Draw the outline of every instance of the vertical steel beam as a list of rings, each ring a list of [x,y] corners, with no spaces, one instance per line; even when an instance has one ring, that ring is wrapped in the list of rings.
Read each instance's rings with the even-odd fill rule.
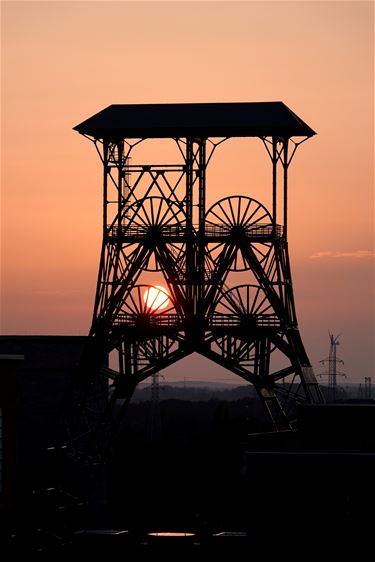
[[[287,240],[288,218],[288,169],[289,165],[288,158],[288,140],[286,137],[283,141],[283,156],[282,160],[283,170],[283,218],[284,234],[285,240]]]
[[[123,154],[124,142],[122,141],[117,143],[117,198],[118,196],[117,203],[117,233],[120,247],[120,241],[122,234],[122,221],[123,199],[122,191],[123,177]]]
[[[187,316],[186,320],[187,332],[187,339],[192,338],[192,324],[196,305],[194,297],[195,252],[194,248],[195,244],[193,229],[193,196],[194,174],[194,139],[188,138],[186,141],[186,202],[185,206],[186,218],[186,309]]]
[[[197,314],[204,314],[204,310],[203,301],[205,292],[204,288],[205,280],[205,227],[206,205],[206,139],[199,139],[199,162],[198,166],[199,182],[199,197],[198,204],[199,214],[198,237],[198,246],[197,267],[198,275]]]
[[[277,218],[277,164],[278,160],[277,149],[277,138],[272,136],[272,216],[274,233],[276,232]]]
[[[108,141],[104,140],[103,143],[103,241],[106,237],[107,232],[108,212],[108,170]]]

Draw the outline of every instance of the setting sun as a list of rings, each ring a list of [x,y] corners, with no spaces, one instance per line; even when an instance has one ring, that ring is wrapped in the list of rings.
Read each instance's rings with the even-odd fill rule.
[[[166,288],[161,286],[154,286],[147,288],[143,296],[146,307],[154,311],[160,311],[166,308],[170,304],[170,300],[168,292]]]

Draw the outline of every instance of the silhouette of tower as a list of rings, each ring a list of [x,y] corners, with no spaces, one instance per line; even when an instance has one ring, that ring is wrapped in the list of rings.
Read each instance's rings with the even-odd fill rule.
[[[335,336],[329,332],[330,341],[330,345],[329,354],[328,358],[321,360],[320,363],[324,365],[324,364],[328,363],[328,371],[318,374],[319,377],[328,376],[328,399],[331,401],[335,400],[337,396],[337,376],[341,376],[347,378],[345,374],[340,372],[337,368],[338,363],[344,364],[343,360],[339,359],[337,356],[337,346],[340,345],[338,338],[339,338],[341,334]]]
[[[298,329],[288,251],[288,169],[299,145],[316,133],[281,102],[264,103],[174,104],[146,105],[111,105],[74,128],[94,143],[103,164],[103,240],[92,324],[86,349],[80,365],[80,375],[83,391],[89,393],[94,377],[109,376],[112,393],[106,413],[99,412],[96,418],[90,409],[92,430],[102,451],[111,434],[103,419],[114,425],[112,403],[118,399],[128,402],[137,384],[192,353],[196,352],[226,368],[254,385],[274,428],[278,430],[290,427],[294,404],[299,401],[314,403],[324,402]],[[270,210],[249,195],[228,195],[206,209],[206,171],[216,149],[232,137],[254,137],[262,142],[270,158],[272,175]],[[150,162],[152,155],[146,144],[157,139],[163,148],[168,139],[168,149],[160,160]],[[101,369],[103,357],[115,350],[118,360],[117,370]],[[146,294],[157,285],[163,287],[155,298],[155,305],[147,304]],[[228,193],[235,193],[235,187],[229,186]],[[80,403],[81,412],[86,402],[83,398]]]

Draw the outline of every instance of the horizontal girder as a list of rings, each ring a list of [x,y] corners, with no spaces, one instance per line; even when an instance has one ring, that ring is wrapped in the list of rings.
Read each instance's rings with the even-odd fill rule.
[[[199,236],[199,229],[198,225],[193,225],[192,231],[180,224],[171,224],[167,225],[161,225],[158,230],[149,226],[137,225],[127,227],[123,230],[119,231],[118,225],[107,225],[106,241],[115,243],[128,242],[135,243],[142,242],[149,236],[162,236],[165,242],[184,242],[187,236],[190,236],[192,232]],[[283,233],[282,225],[279,225],[261,224],[259,225],[246,227],[240,234],[249,241],[270,241],[281,238]],[[224,242],[231,238],[234,239],[239,239],[239,232],[234,232],[232,228],[224,224],[216,225],[205,225],[204,238],[206,243]]]

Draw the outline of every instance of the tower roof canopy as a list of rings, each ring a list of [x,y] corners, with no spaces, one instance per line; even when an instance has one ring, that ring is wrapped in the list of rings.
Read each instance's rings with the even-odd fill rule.
[[[172,104],[117,104],[111,105],[74,127],[79,133],[99,139],[142,138],[193,138],[222,137],[253,137],[274,136],[289,138],[294,136],[309,137],[316,133],[282,102],[239,102],[237,103],[194,103]]]

